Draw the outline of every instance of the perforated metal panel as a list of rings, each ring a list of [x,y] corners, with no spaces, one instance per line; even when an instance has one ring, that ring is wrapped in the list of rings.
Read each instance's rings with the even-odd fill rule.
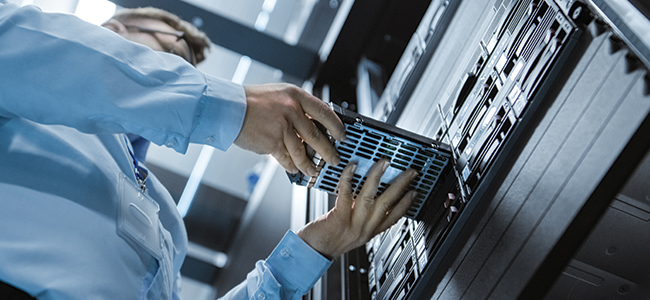
[[[289,175],[293,182],[322,190],[333,194],[337,192],[339,181],[344,168],[350,163],[358,164],[352,183],[355,196],[360,192],[366,179],[365,175],[374,163],[383,158],[391,160],[390,166],[383,175],[378,190],[378,194],[383,193],[400,173],[410,168],[418,171],[419,175],[412,183],[410,187],[418,192],[418,196],[405,216],[415,218],[426,201],[436,189],[436,185],[441,176],[451,169],[451,155],[447,146],[435,141],[359,115],[332,104],[334,110],[346,125],[347,138],[344,142],[334,141],[334,145],[341,157],[341,164],[334,166],[327,163],[312,151],[308,150],[317,166],[319,172],[318,176],[310,178],[303,174]]]

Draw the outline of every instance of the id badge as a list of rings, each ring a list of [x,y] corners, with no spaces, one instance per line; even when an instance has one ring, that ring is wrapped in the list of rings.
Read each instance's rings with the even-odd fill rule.
[[[162,259],[162,245],[159,222],[159,204],[145,194],[132,182],[123,174],[120,174],[119,183],[119,190],[120,200],[118,214],[118,233],[122,236],[131,240],[141,246],[154,257],[159,260]]]

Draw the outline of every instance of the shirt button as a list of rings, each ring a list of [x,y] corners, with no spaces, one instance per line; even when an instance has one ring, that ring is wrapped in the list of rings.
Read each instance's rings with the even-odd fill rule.
[[[206,138],[206,143],[211,145],[215,143],[216,141],[215,137],[214,136],[210,136]]]
[[[286,247],[282,249],[281,252],[280,251],[282,257],[287,258],[289,257],[291,253],[290,249],[289,249]]]
[[[173,147],[177,145],[177,142],[174,140],[169,140],[166,144],[167,147]]]
[[[259,300],[265,300],[266,298],[266,294],[263,292],[259,292],[258,294],[257,292],[256,298]]]

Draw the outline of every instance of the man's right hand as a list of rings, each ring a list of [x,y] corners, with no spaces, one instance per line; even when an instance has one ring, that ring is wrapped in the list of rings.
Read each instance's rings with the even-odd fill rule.
[[[367,179],[358,195],[354,198],[351,183],[357,165],[348,164],[341,175],[335,207],[326,214],[302,228],[297,234],[309,245],[324,256],[330,259],[336,258],[342,254],[366,243],[375,236],[395,224],[406,212],[417,195],[416,191],[407,191],[410,183],[419,174],[414,170],[410,169],[401,173],[382,194],[376,197],[381,177],[390,164],[388,160],[383,159],[373,165],[366,175]]]
[[[311,120],[316,120],[326,127],[334,138],[342,142],[345,138],[345,127],[339,118],[324,102],[296,86],[288,84],[266,84],[258,85],[244,86],[247,100],[247,108],[243,126],[235,142],[241,148],[261,154],[271,154],[289,173],[296,173],[300,171],[310,176],[317,176],[316,165],[306,156],[303,140],[308,144],[328,162],[333,165],[339,165],[340,157],[327,138]]]

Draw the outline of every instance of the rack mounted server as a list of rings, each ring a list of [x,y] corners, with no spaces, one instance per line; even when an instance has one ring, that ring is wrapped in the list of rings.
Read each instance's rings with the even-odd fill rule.
[[[563,62],[575,46],[580,30],[569,14],[575,15],[575,19],[583,18],[579,5],[571,11],[563,11],[554,1],[522,1],[509,3],[494,3],[492,19],[479,42],[473,46],[462,76],[455,85],[449,97],[438,104],[439,124],[434,138],[449,144],[453,150],[454,170],[456,182],[439,191],[436,201],[431,202],[420,221],[405,220],[400,224],[367,244],[365,250],[368,261],[368,295],[362,287],[358,293],[369,299],[421,299],[427,288],[432,289],[432,282],[425,282],[439,276],[431,276],[434,271],[427,269],[440,249],[450,237],[450,231],[469,201],[480,201],[472,197],[483,180],[489,176],[489,172],[499,154],[508,142],[520,122],[526,122],[534,113],[545,93],[558,75],[558,62]]]
[[[559,0],[433,1],[408,45],[373,112],[372,133],[385,136],[410,135],[423,142],[422,147],[432,143],[449,162],[406,218],[362,247],[347,254],[342,261],[341,295],[327,299],[508,299],[513,298],[542,299],[546,293],[557,297],[566,291],[553,284],[559,275],[577,279],[589,269],[569,260],[589,231],[584,225],[596,222],[649,148],[642,135],[649,126],[650,97],[645,49],[636,49],[613,23],[600,3]],[[297,182],[334,193],[337,173],[329,170],[329,188],[322,187],[323,178],[300,178]],[[628,281],[621,283],[618,296],[632,299],[643,290]],[[369,118],[338,111],[351,131],[360,130],[353,120]],[[352,149],[365,142],[360,138],[344,147]],[[625,205],[641,207],[630,199]]]

